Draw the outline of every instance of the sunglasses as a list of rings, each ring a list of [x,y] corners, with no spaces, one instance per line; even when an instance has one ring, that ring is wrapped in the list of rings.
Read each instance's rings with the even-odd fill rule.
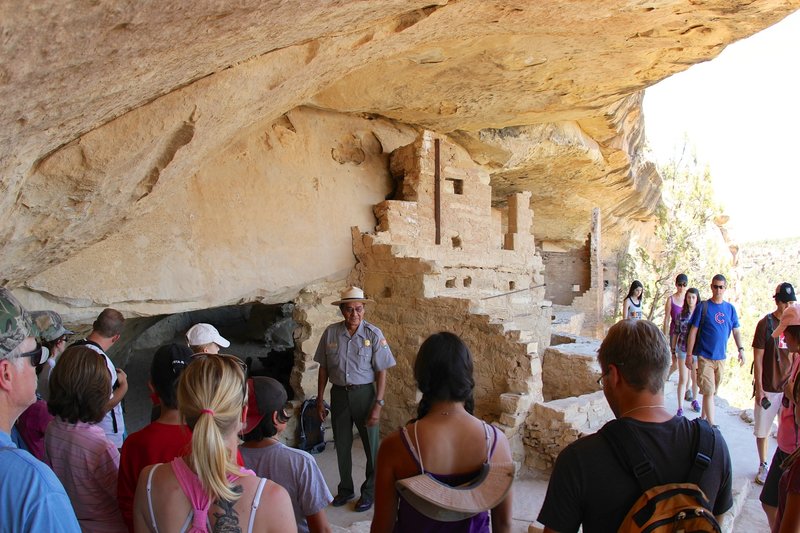
[[[33,350],[19,355],[20,358],[30,358],[31,366],[36,367],[45,363],[49,357],[49,350],[37,342],[36,348]]]
[[[712,289],[720,290],[724,290],[726,288],[725,285],[720,285],[712,284]]]
[[[276,411],[278,416],[277,416],[279,423],[284,423],[288,421],[291,417],[292,407],[291,403],[287,402],[280,410]]]
[[[235,363],[241,368],[243,375],[243,399],[244,405],[246,405],[248,396],[247,377],[248,372],[247,365],[239,358],[237,356],[225,354],[199,354],[192,356],[192,361],[206,359],[216,358]],[[173,371],[175,371],[175,367],[173,363]]]
[[[676,286],[681,287],[686,287],[687,285],[687,283],[677,283]]]

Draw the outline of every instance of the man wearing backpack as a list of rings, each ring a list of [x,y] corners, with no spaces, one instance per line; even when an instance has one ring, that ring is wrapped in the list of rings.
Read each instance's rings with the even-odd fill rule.
[[[645,320],[623,320],[611,327],[598,352],[603,392],[617,420],[608,423],[598,433],[581,438],[564,449],[558,456],[538,519],[545,527],[545,532],[572,533],[582,526],[584,533],[615,531],[627,523],[626,516],[644,493],[643,486],[648,479],[656,486],[693,481],[706,494],[707,502],[698,501],[694,508],[706,508],[705,525],[713,526],[713,515],[718,517],[730,509],[733,503],[731,491],[732,474],[729,452],[721,434],[703,421],[674,416],[665,406],[664,386],[671,359],[670,349],[663,334],[655,324]],[[635,467],[612,437],[619,432],[628,436],[627,441],[634,444],[636,452],[647,457],[646,468]],[[659,506],[670,506],[673,498],[667,498]],[[694,525],[693,530],[702,531],[710,530]]]
[[[754,358],[753,364],[754,384],[754,430],[759,458],[759,467],[755,479],[756,483],[763,485],[767,477],[767,465],[768,437],[782,400],[784,386],[789,378],[792,362],[790,354],[783,337],[776,339],[772,338],[772,333],[778,326],[784,310],[797,300],[793,287],[790,283],[784,282],[777,287],[773,297],[776,306],[775,310],[763,317],[757,324],[752,343]]]
[[[687,367],[698,355],[697,376],[700,393],[703,397],[702,408],[702,417],[714,427],[714,397],[723,378],[728,338],[732,332],[738,351],[739,364],[744,366],[744,347],[740,336],[738,316],[735,307],[724,299],[724,292],[727,287],[726,278],[721,274],[716,274],[711,281],[712,299],[698,303],[690,320],[691,325],[687,339]]]

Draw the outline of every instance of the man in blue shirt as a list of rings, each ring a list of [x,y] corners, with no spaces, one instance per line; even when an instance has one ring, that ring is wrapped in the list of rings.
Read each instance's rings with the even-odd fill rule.
[[[726,278],[721,274],[716,274],[711,281],[712,298],[697,305],[690,320],[691,328],[688,335],[686,365],[690,366],[694,360],[693,356],[698,356],[697,375],[700,393],[703,397],[702,417],[714,426],[714,397],[723,377],[727,343],[732,331],[738,350],[739,365],[744,365],[744,349],[740,336],[738,317],[735,307],[723,299],[726,288]]]
[[[0,523],[3,531],[16,532],[70,532],[79,533],[80,529],[72,507],[63,487],[55,475],[49,468],[26,451],[18,449],[13,443],[9,434],[17,417],[37,399],[35,395],[37,382],[35,367],[47,360],[48,354],[35,340],[30,316],[7,289],[0,287]]]

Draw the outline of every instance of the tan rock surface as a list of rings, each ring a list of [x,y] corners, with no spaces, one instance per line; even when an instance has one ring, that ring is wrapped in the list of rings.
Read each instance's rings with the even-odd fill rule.
[[[451,134],[487,167],[498,204],[510,191],[531,190],[537,238],[574,243],[585,238],[592,206],[601,206],[609,235],[623,235],[645,218],[658,197],[657,180],[638,156],[642,133],[636,91],[696,62],[714,57],[729,43],[770,25],[800,6],[800,1],[533,2],[491,3],[480,0],[445,1],[255,2],[222,3],[209,1],[132,4],[118,0],[86,4],[40,0],[24,3],[1,0],[2,58],[0,65],[0,204],[5,215],[0,227],[0,281],[13,287],[26,283],[45,297],[87,298],[94,303],[132,301],[131,310],[147,314],[159,308],[142,302],[178,302],[177,307],[218,304],[261,292],[265,299],[279,299],[324,276],[343,277],[350,248],[344,225],[369,225],[368,211],[323,227],[332,240],[318,237],[292,248],[309,235],[290,224],[273,224],[249,192],[266,193],[295,220],[303,211],[294,186],[308,192],[329,160],[339,167],[333,190],[338,190],[351,168],[369,168],[371,157],[392,151],[342,126],[334,142],[305,136],[303,142],[325,144],[325,155],[296,143],[295,164],[309,168],[293,173],[287,164],[263,182],[258,166],[242,164],[241,156],[270,124],[262,142],[291,144],[296,132],[280,118],[305,103],[343,113],[379,115],[404,123]],[[387,192],[386,174],[374,168],[359,178],[366,187],[363,206]],[[254,250],[276,247],[285,261],[247,258],[241,261],[202,257],[209,247],[239,260]],[[88,280],[84,254],[110,271]],[[321,261],[329,266],[308,265],[308,251],[324,241]],[[321,196],[317,209],[342,201],[335,193]],[[269,239],[252,228],[270,224]]]

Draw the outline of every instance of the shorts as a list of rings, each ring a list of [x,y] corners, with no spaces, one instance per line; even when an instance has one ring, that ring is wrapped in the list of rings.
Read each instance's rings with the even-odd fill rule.
[[[675,352],[677,359],[682,360],[680,361],[685,361],[686,357],[686,352],[679,349],[676,349],[676,352]]]
[[[777,447],[769,468],[766,480],[762,489],[759,499],[763,504],[777,508],[779,504],[779,484],[783,471],[780,465],[789,455]]]
[[[778,414],[782,399],[784,393],[776,392],[764,392],[765,396],[771,403],[770,408],[765,410],[760,404],[754,402],[754,434],[756,438],[765,438],[769,436],[774,420]]]
[[[698,379],[699,391],[701,395],[711,395],[715,394],[722,380],[724,372],[725,359],[719,360],[712,360],[705,357],[700,357],[698,363]]]

